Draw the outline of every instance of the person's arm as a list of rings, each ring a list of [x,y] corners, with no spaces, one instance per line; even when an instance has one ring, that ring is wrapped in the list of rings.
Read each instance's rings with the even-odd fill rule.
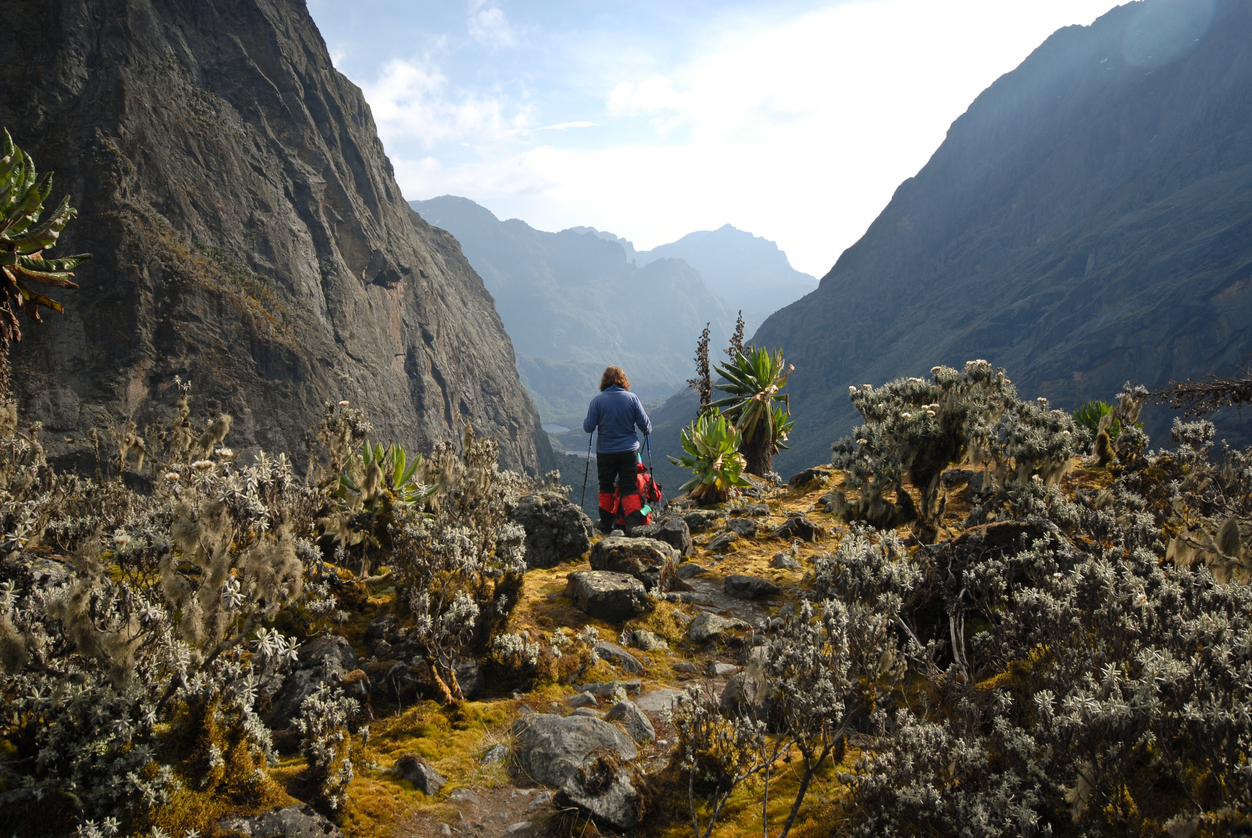
[[[599,423],[598,399],[593,399],[589,406],[588,412],[583,424],[584,432],[590,434],[594,432]]]
[[[650,435],[652,428],[652,424],[638,397],[635,397],[634,403],[636,410],[635,424],[647,435]]]

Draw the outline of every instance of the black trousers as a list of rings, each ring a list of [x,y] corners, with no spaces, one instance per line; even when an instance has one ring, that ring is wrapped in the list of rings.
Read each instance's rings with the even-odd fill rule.
[[[622,496],[637,492],[636,474],[637,452],[633,451],[605,453],[597,453],[597,471],[600,493],[611,494],[614,490],[614,484],[618,485]]]

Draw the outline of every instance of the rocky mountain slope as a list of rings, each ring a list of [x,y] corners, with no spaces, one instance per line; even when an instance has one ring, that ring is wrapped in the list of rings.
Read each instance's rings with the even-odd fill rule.
[[[215,406],[234,416],[233,445],[299,453],[304,429],[316,424],[325,403],[346,399],[366,410],[379,436],[420,448],[458,431],[466,421],[501,441],[503,465],[539,472],[552,464],[551,448],[516,373],[512,348],[486,290],[449,234],[426,225],[403,201],[362,93],[335,70],[304,4],[293,0],[13,0],[0,6],[0,51],[13,58],[0,66],[0,121],[43,169],[57,172],[53,200],[68,192],[81,213],[64,238],[63,250],[97,254],[78,274],[82,289],[61,294],[67,312],[42,328],[31,328],[13,355],[14,385],[25,419],[43,421],[55,454],[105,415],[145,423],[170,411],[176,375],[192,382],[195,409]]]
[[[772,315],[754,335],[755,344],[783,347],[796,367],[789,389],[796,420],[793,451],[779,462],[782,473],[829,458],[829,445],[857,424],[846,387],[924,373],[933,365],[983,358],[1012,371],[1021,394],[1045,396],[1067,410],[1090,398],[1109,399],[1128,378],[1152,388],[1175,379],[1233,370],[1252,348],[1252,55],[1252,5],[1223,0],[1216,3],[1132,3],[1109,12],[1090,26],[1058,30],[1019,67],[988,88],[952,126],[945,141],[917,176],[904,182],[865,236],[841,256],[816,293]],[[1161,439],[1167,414],[1145,414],[1150,434]]]
[[[699,333],[709,322],[713,342],[726,342],[736,316],[689,264],[677,259],[658,259],[640,267],[630,262],[619,243],[572,229],[553,234],[536,230],[517,219],[500,221],[488,210],[465,198],[445,196],[409,204],[427,221],[454,234],[492,295],[519,356],[519,371],[546,419],[567,424],[580,422],[588,401],[597,391],[600,374],[608,363],[623,366],[632,381],[632,388],[646,400],[665,398],[694,374],[692,359]]]
[[[697,269],[715,291],[725,299],[732,310],[742,310],[749,334],[753,332],[769,314],[811,293],[817,286],[817,279],[793,268],[782,250],[773,242],[726,224],[717,230],[692,232],[675,241],[638,254],[638,264],[645,265],[656,259],[669,258],[682,259]]]
[[[732,310],[743,312],[748,333],[753,332],[770,313],[799,299],[817,288],[817,278],[793,268],[786,255],[774,242],[726,224],[714,231],[699,231],[687,234],[676,241],[645,251],[637,251],[632,242],[615,234],[584,226],[569,228],[577,232],[588,232],[622,245],[628,260],[642,266],[661,258],[681,259],[697,269],[717,294],[724,299]]]

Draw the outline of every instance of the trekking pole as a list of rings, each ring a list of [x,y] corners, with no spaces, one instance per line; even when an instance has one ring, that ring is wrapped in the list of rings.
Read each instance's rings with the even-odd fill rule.
[[[588,450],[582,490],[582,494],[580,497],[580,510],[584,508],[586,487],[589,471],[589,467],[592,441],[594,437],[594,432],[589,438]]]
[[[645,434],[645,443],[648,455],[648,466],[649,474],[652,475],[653,474],[651,450],[650,449],[650,436],[647,434]]]

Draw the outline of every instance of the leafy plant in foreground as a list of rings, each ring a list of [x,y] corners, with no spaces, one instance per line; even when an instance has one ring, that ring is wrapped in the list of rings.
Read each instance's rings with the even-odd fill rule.
[[[764,475],[771,473],[773,456],[786,447],[785,442],[793,424],[789,413],[788,396],[780,392],[785,386],[794,366],[785,363],[781,349],[772,354],[766,349],[750,347],[747,353],[737,351],[729,363],[717,365],[716,370],[727,381],[714,386],[730,395],[711,403],[710,407],[719,410],[734,423],[742,435],[740,449],[746,460],[745,468],[749,473]]]
[[[74,271],[90,254],[81,254],[55,259],[45,258],[45,252],[54,246],[64,228],[77,215],[66,196],[46,220],[40,221],[52,184],[51,173],[38,176],[33,160],[13,143],[6,129],[0,149],[0,368],[0,392],[8,392],[8,373],[7,354],[9,345],[22,337],[15,312],[20,309],[36,322],[40,321],[39,307],[44,307],[61,312],[61,304],[34,290],[31,284],[73,288],[79,287],[71,280]]]
[[[724,415],[711,411],[703,413],[681,432],[684,453],[680,458],[668,457],[673,464],[693,470],[693,477],[681,486],[679,490],[688,492],[691,498],[705,505],[725,501],[738,489],[752,485],[742,476],[746,461],[739,452],[741,445],[741,433]]]

